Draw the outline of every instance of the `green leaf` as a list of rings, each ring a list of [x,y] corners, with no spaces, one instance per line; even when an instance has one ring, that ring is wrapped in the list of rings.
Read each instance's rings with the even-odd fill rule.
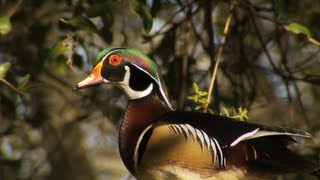
[[[214,114],[214,111],[212,109],[208,108],[207,111],[208,113],[213,114]]]
[[[208,104],[207,98],[200,98],[199,101],[201,104]]]
[[[10,20],[8,16],[3,16],[1,17],[0,18],[0,35],[4,35],[10,32],[12,28],[12,26]]]
[[[207,96],[208,93],[205,91],[199,91],[199,96],[203,96],[201,97],[206,96]]]
[[[192,100],[194,99],[194,96],[188,96],[187,99]]]
[[[100,33],[95,25],[90,19],[83,16],[76,16],[78,17],[73,17],[73,18],[69,20],[61,19],[63,22],[74,27],[79,31],[85,31],[95,33],[99,35],[100,35]]]
[[[141,17],[143,21],[143,25],[146,32],[149,32],[151,30],[153,23],[153,19],[149,9],[145,1],[143,0],[136,0],[134,4],[134,9],[137,14]]]
[[[195,110],[198,110],[202,108],[203,107],[199,105],[195,107]]]
[[[199,102],[199,96],[197,95],[195,95],[193,100],[195,101],[193,102]]]
[[[223,106],[222,111],[220,114],[226,116],[226,117],[230,117],[228,110],[224,107]]]
[[[27,76],[26,74],[18,85],[18,89],[21,90],[24,88],[29,81],[30,77],[30,74],[27,74]]]
[[[199,91],[199,87],[194,81],[192,87],[195,92],[197,93]]]
[[[8,71],[11,66],[11,63],[9,62],[7,62],[0,65],[0,78],[4,78],[6,75]]]
[[[306,27],[300,24],[296,23],[292,23],[287,27],[288,31],[290,31],[297,34],[304,34],[310,37],[311,37],[311,35],[310,30]]]

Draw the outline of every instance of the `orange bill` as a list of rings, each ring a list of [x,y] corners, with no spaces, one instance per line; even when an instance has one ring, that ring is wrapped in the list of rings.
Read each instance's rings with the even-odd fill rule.
[[[104,80],[102,76],[101,75],[102,62],[101,62],[97,64],[90,75],[86,78],[77,84],[74,88],[74,90],[76,90],[91,86],[100,84],[100,83],[104,82]]]

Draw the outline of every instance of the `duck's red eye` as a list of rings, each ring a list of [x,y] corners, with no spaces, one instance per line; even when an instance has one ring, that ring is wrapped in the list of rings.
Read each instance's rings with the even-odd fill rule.
[[[121,56],[117,55],[111,55],[109,58],[109,64],[114,65],[119,65],[122,61],[122,60]]]

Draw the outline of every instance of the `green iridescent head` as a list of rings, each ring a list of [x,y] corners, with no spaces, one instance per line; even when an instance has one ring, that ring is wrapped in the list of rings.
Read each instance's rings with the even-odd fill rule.
[[[157,91],[162,99],[166,102],[166,103],[171,109],[171,105],[168,100],[165,87],[160,77],[160,74],[158,69],[156,63],[143,53],[135,49],[131,48],[108,48],[99,53],[97,57],[97,65],[93,69],[92,74],[88,76],[85,80],[81,81],[76,87],[76,89],[87,87],[103,83],[113,83],[122,88],[126,92],[130,99],[135,99],[144,97],[155,91]]]

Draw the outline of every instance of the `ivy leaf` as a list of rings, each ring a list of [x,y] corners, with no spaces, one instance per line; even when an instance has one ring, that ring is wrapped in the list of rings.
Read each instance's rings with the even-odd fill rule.
[[[0,78],[4,78],[6,75],[8,71],[11,66],[11,63],[9,62],[7,62],[0,65]]]
[[[24,88],[29,81],[30,77],[30,74],[27,74],[27,76],[26,74],[18,85],[18,89],[21,90]]]
[[[78,17],[73,17],[73,18],[69,20],[61,19],[61,21],[69,25],[74,27],[79,31],[85,31],[95,33],[99,35],[101,34],[95,25],[90,19],[83,16],[76,16]]]
[[[306,27],[300,24],[296,23],[291,23],[288,27],[287,25],[287,30],[296,34],[303,34],[309,37],[311,37],[311,35],[310,30]]]
[[[142,0],[136,0],[134,4],[134,9],[137,14],[141,17],[143,21],[143,25],[146,32],[149,32],[151,30],[153,23],[153,19],[149,9],[146,3],[146,1]]]
[[[0,35],[4,35],[10,32],[12,28],[12,26],[10,20],[8,16],[3,16],[1,17],[0,18]]]

